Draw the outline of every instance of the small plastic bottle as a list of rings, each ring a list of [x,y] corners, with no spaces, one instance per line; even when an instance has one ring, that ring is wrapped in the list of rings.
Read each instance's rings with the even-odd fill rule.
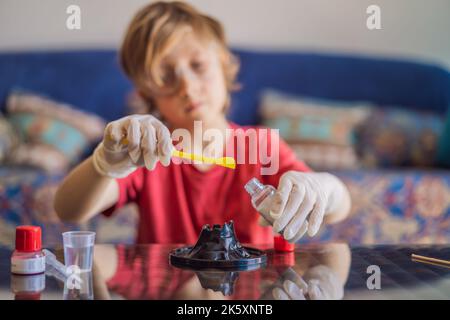
[[[16,235],[15,250],[12,255],[11,260],[11,273],[21,275],[30,275],[44,273],[45,271],[45,255],[42,251],[41,244],[41,228],[36,226],[18,226],[16,229]]]
[[[252,178],[245,186],[245,190],[250,194],[253,207],[261,214],[266,221],[273,225],[274,219],[270,215],[270,209],[276,189],[270,185],[263,185],[257,178]],[[274,237],[274,248],[276,251],[289,252],[294,251],[296,245],[285,240],[281,235],[277,234]]]
[[[45,289],[45,273],[33,275],[19,275],[11,274],[11,290],[14,294],[14,300],[41,300],[41,294]]]

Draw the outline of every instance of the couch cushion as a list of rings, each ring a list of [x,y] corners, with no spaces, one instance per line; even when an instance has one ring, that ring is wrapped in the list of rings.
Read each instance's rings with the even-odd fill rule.
[[[374,171],[347,171],[335,172],[349,188],[352,200],[352,209],[349,217],[341,223],[322,229],[319,235],[315,238],[310,239],[306,237],[303,241],[315,242],[320,241],[347,241],[353,244],[371,244],[434,243],[445,244],[450,242],[450,171],[405,170],[401,171],[387,170],[378,170]]]
[[[268,90],[263,93],[261,100],[260,113],[262,117],[263,125],[279,129],[281,137],[289,143],[294,143],[298,142],[307,143],[319,143],[346,146],[353,145],[354,137],[354,128],[366,120],[371,115],[371,105],[362,102],[354,103],[337,103],[331,100],[315,99],[285,95],[281,92]]]
[[[242,86],[242,90],[234,94],[230,116],[234,120],[239,124],[255,124],[259,122],[258,112],[259,98],[260,93],[266,88],[271,88],[291,94],[348,101],[357,100],[370,101],[380,105],[399,105],[406,108],[421,109],[425,108],[440,113],[444,113],[450,104],[450,73],[445,69],[436,65],[383,58],[305,53],[267,52],[260,52],[236,50],[236,54],[240,58],[242,67],[238,79]]]
[[[102,138],[105,125],[105,121],[96,115],[78,110],[72,106],[62,103],[28,92],[13,91],[8,97],[6,107],[8,119],[21,139],[21,144],[13,148],[7,158],[9,163],[36,166],[50,172],[65,172],[72,165],[78,162],[88,149]]]
[[[379,108],[374,110],[370,116],[365,121],[360,124],[355,132],[356,141],[355,148],[363,165],[370,168],[379,167],[389,167],[393,168],[402,166],[417,167],[431,167],[435,165],[439,138],[442,133],[444,125],[444,117],[430,112],[422,112],[403,110],[399,108]]]
[[[450,108],[447,114],[446,120],[443,131],[440,138],[439,139],[439,145],[437,155],[437,164],[445,167],[450,168]]]
[[[54,212],[53,201],[56,190],[63,176],[46,174],[41,170],[19,166],[0,166],[0,246],[14,248],[15,228],[19,225],[36,225],[42,228],[43,247],[51,247],[62,245],[62,232],[74,230],[91,230],[97,232],[96,243],[134,243],[136,231],[137,213],[133,206],[125,206],[111,218],[106,218],[102,216],[98,216],[87,223],[82,224],[62,223]]]

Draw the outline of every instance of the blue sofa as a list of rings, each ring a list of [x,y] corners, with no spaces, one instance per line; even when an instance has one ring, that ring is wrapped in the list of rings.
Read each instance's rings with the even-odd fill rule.
[[[371,101],[380,105],[394,105],[414,109],[426,109],[444,115],[450,106],[450,75],[448,71],[436,65],[372,57],[316,54],[312,53],[281,53],[234,50],[241,62],[241,71],[238,79],[242,86],[242,90],[233,94],[232,105],[229,118],[239,124],[258,124],[260,120],[258,115],[259,95],[265,88],[273,88],[291,94],[339,100],[360,100]],[[348,186],[352,194],[353,206],[351,216],[346,221],[323,230],[317,238],[308,241],[341,240],[355,244],[364,243],[449,243],[450,236],[450,170],[391,170],[336,172]],[[116,51],[103,51],[90,51],[11,53],[0,54],[0,102],[4,108],[5,98],[10,90],[17,87],[33,91],[97,114],[108,120],[116,119],[125,114],[125,97],[133,87],[120,71]],[[44,229],[44,243],[48,245],[59,242],[60,230],[78,227],[59,223],[52,212],[51,197],[61,177],[45,175],[37,169],[5,166],[0,168],[0,235],[0,243],[11,245],[15,225],[26,223],[41,225]],[[118,221],[112,223],[99,218],[80,228],[107,230],[101,234],[109,234],[102,239],[108,242],[133,242],[133,235],[128,232],[119,232],[127,226],[132,230],[136,219],[124,214],[117,217]],[[116,230],[118,237],[112,237]]]

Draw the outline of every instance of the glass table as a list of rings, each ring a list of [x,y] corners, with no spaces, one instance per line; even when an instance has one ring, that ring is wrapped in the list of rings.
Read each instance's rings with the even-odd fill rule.
[[[80,274],[81,282],[74,282],[71,276],[63,278],[49,272],[32,276],[19,276],[10,274],[10,259],[12,250],[0,247],[0,299],[63,299],[67,300],[114,299],[136,299],[167,300],[198,299],[230,300],[327,299],[450,299],[450,268],[412,261],[411,254],[450,260],[450,246],[365,246],[351,247],[344,243],[328,243],[323,244],[298,245],[293,253],[276,253],[268,245],[251,246],[265,251],[267,255],[267,263],[253,270],[186,269],[172,266],[169,260],[169,252],[183,245],[96,245],[94,249],[94,264],[92,272]],[[63,261],[62,249],[55,248],[51,250]]]

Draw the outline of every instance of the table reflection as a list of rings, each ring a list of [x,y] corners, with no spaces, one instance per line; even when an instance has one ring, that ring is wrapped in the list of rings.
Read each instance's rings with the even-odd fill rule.
[[[244,271],[203,269],[199,270],[181,269],[170,265],[169,252],[184,245],[151,245],[131,246],[95,245],[92,272],[84,282],[87,287],[67,288],[66,279],[48,269],[45,274],[30,276],[15,276],[10,273],[10,264],[11,250],[0,248],[0,297],[19,299],[231,299],[349,299],[448,299],[450,295],[450,268],[411,261],[411,253],[439,259],[449,260],[450,254],[449,245],[437,246],[418,245],[412,246],[393,246],[385,245],[352,247],[351,251],[346,244],[299,245],[294,253],[286,254],[274,252],[266,247],[260,246],[256,247],[267,252],[267,265],[259,269]],[[381,289],[373,290],[368,285],[368,280],[373,275],[367,272],[371,266],[379,267]],[[58,250],[52,249],[59,261],[64,262],[62,248]]]
[[[25,275],[17,275],[11,274],[11,290],[14,295],[15,300],[41,300],[41,294],[45,289],[45,285],[46,281],[44,272],[41,274],[23,276]]]
[[[72,274],[65,280],[64,284],[64,288],[63,299],[66,300],[94,300],[93,283],[93,277],[92,272],[82,272],[78,274]]]
[[[267,265],[257,269],[244,271],[207,269],[196,270],[174,267],[169,264],[168,253],[177,246],[156,245],[146,246],[119,246],[97,245],[94,250],[93,289],[101,294],[104,298],[114,294],[126,299],[256,299],[342,299],[349,271],[351,259],[350,248],[345,244],[329,244],[316,247],[312,246],[289,253],[277,253],[272,250],[267,250],[268,258]]]

